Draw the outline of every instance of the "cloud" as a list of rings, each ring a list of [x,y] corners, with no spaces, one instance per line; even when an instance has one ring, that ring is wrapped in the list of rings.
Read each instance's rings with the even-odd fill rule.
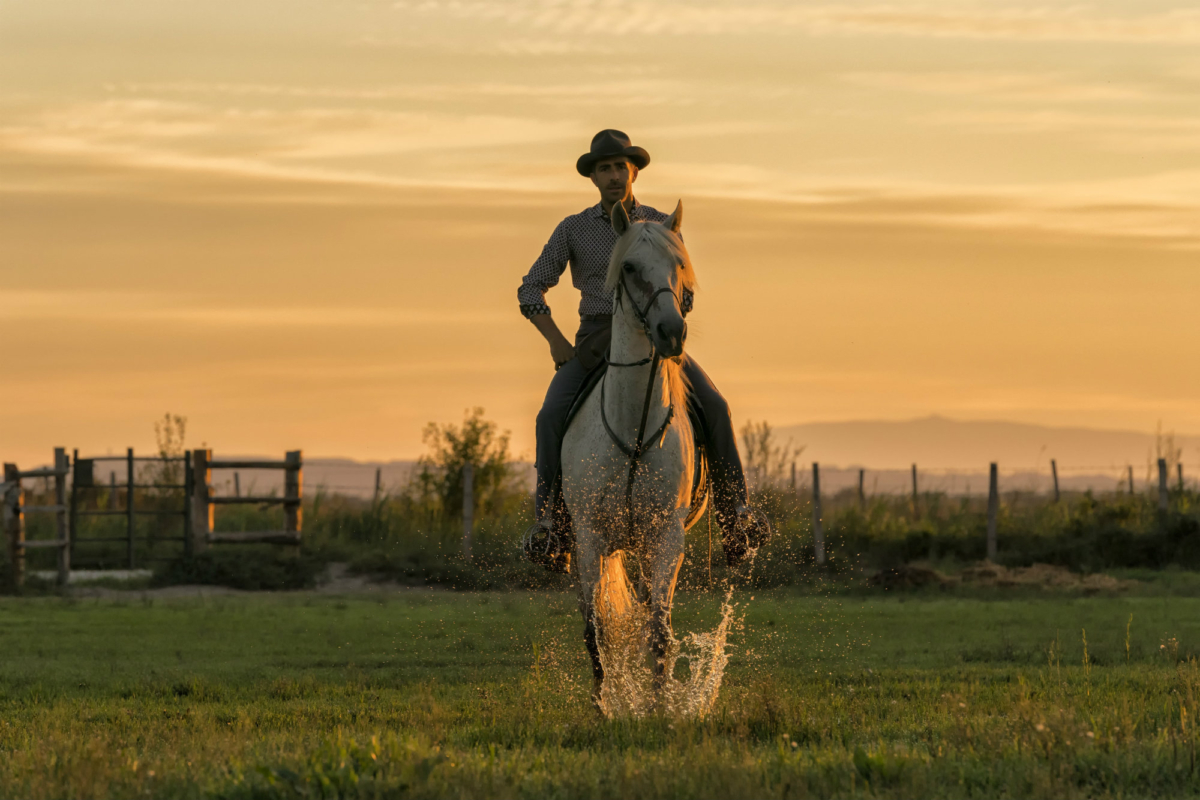
[[[603,4],[546,0],[400,0],[392,6],[404,14],[419,16],[443,16],[487,24],[497,23],[558,34],[579,34],[602,23],[607,32],[624,35],[723,35],[759,32],[803,32],[815,34],[885,34],[930,37],[1073,41],[1168,42],[1185,43],[1200,42],[1200,11],[1189,7],[1141,14],[1109,15],[1076,5],[1053,8],[1043,4],[1022,6],[999,3],[852,4],[810,6],[789,2],[667,2],[650,4],[632,0],[609,0]]]
[[[567,169],[551,170],[537,155],[523,155],[516,167],[495,155],[504,148],[586,141],[591,132],[572,120],[362,108],[240,108],[147,98],[114,97],[104,101],[60,106],[0,126],[0,147],[14,153],[36,153],[148,169],[227,174],[267,180],[398,188],[425,187],[551,191],[575,188]],[[1015,184],[942,185],[881,176],[865,180],[726,162],[689,163],[673,160],[655,164],[655,189],[672,195],[741,198],[800,203],[827,219],[870,220],[920,225],[1032,229],[1092,236],[1127,236],[1157,240],[1170,246],[1195,247],[1200,240],[1200,196],[1195,171],[1177,170],[1135,180],[1040,183],[1035,176]],[[1093,138],[1112,147],[1195,149],[1200,141],[1200,119],[1036,108],[934,111],[919,118],[922,123],[1025,133],[1055,131]],[[786,136],[787,126],[750,119],[688,122],[645,125],[645,134],[657,138],[718,137],[765,131]],[[961,92],[982,81],[977,77],[937,75],[917,82]],[[995,85],[1023,90],[1030,84],[1023,78],[991,76]]]
[[[668,187],[663,191],[688,196],[722,197],[801,204],[807,214],[820,219],[958,228],[1019,229],[1093,237],[1130,237],[1188,249],[1200,248],[1200,170],[1179,170],[1133,178],[1061,182],[1050,184],[977,185],[966,187],[908,180],[850,180],[835,177],[801,176],[738,164],[692,164],[676,162],[660,166],[660,182]]]
[[[1006,133],[1032,134],[1047,133],[1066,133],[1091,140],[1102,146],[1119,151],[1160,153],[1166,150],[1188,152],[1200,151],[1200,116],[1150,114],[1146,113],[1105,113],[1049,108],[1022,110],[949,110],[932,112],[919,116],[920,121],[931,124]]]
[[[35,321],[66,320],[85,323],[130,323],[214,326],[224,328],[393,328],[437,326],[487,325],[511,320],[511,313],[468,311],[462,309],[286,306],[272,307],[200,306],[173,296],[141,292],[0,290],[0,321]]]
[[[490,98],[518,98],[547,100],[559,104],[566,102],[594,104],[597,98],[629,99],[630,91],[627,85],[617,81],[607,80],[587,83],[554,83],[484,82],[428,83],[400,86],[351,87],[343,86],[311,86],[275,84],[181,81],[171,82],[126,82],[104,86],[111,93],[130,94],[253,97],[292,99],[371,100],[415,100],[436,101]],[[638,94],[668,99],[681,92],[686,86],[683,82],[663,79],[638,79]]]
[[[891,72],[853,72],[841,76],[847,83],[865,87],[935,95],[962,96],[1013,101],[1072,103],[1099,101],[1145,100],[1163,96],[1161,92],[1146,86],[1126,83],[1095,82],[1054,73],[1017,73],[957,71],[915,73]]]
[[[470,178],[421,179],[367,168],[348,168],[345,161],[384,157],[430,155],[583,139],[587,134],[572,122],[478,114],[457,115],[428,112],[404,112],[358,108],[242,109],[148,99],[113,98],[105,101],[59,106],[0,127],[0,147],[11,151],[72,156],[127,166],[240,175],[250,177],[397,187],[442,185],[466,188],[493,186],[494,182]],[[518,189],[532,178],[506,175],[503,185]]]

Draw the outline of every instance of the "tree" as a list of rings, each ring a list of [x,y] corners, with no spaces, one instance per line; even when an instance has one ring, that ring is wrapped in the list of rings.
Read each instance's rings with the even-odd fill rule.
[[[499,433],[497,424],[484,418],[484,410],[479,407],[465,411],[461,426],[431,422],[424,429],[423,438],[429,452],[419,459],[413,480],[415,493],[425,499],[436,500],[442,516],[448,519],[461,518],[463,501],[463,465],[470,463],[473,468],[473,492],[476,513],[493,514],[502,512],[506,504],[516,493],[509,461],[510,432]]]
[[[155,436],[160,458],[165,460],[161,461],[150,480],[157,485],[177,485],[183,483],[183,463],[177,460],[186,457],[185,445],[187,418],[179,415],[173,415],[168,412],[162,418],[154,423]]]
[[[790,475],[790,467],[793,461],[798,458],[805,448],[794,446],[791,441],[781,445],[775,442],[771,426],[765,421],[757,423],[749,421],[742,428],[744,468],[751,489],[764,489],[770,487],[782,487],[786,477]]]

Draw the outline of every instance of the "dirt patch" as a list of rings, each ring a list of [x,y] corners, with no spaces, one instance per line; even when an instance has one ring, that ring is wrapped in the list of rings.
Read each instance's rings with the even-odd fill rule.
[[[1087,594],[1123,591],[1137,585],[1137,581],[1119,579],[1100,573],[1082,575],[1061,567],[1044,564],[1035,564],[1029,567],[1008,568],[987,560],[963,569],[958,575],[947,575],[922,564],[908,564],[898,567],[879,571],[868,578],[868,585],[886,590],[906,590],[933,587],[946,589],[959,585],[998,588],[1039,588],[1049,590],[1078,591]]]
[[[943,588],[955,584],[955,580],[931,568],[912,564],[907,564],[899,567],[879,571],[868,579],[869,585],[887,590],[901,590],[921,588],[935,586]]]
[[[986,561],[962,570],[959,576],[963,583],[1004,588],[1017,587],[1035,587],[1047,589],[1076,590],[1087,594],[1120,591],[1133,587],[1138,582],[1131,580],[1122,580],[1100,573],[1081,575],[1062,567],[1045,564],[1035,564],[1029,567],[1009,568]]]

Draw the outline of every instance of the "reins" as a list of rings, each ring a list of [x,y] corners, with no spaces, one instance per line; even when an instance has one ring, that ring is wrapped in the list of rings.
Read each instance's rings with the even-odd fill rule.
[[[604,427],[614,444],[630,459],[626,490],[627,521],[630,538],[633,532],[632,491],[638,465],[642,456],[657,441],[661,447],[662,439],[673,418],[674,410],[673,400],[669,400],[668,410],[663,423],[648,441],[643,441],[655,382],[661,360],[651,334],[647,316],[653,304],[661,294],[670,293],[678,304],[678,299],[670,287],[659,289],[652,293],[643,310],[639,309],[625,282],[623,273],[617,288],[617,296],[614,306],[620,305],[624,294],[628,295],[633,311],[641,323],[651,347],[651,355],[637,361],[625,363],[612,362],[605,358],[609,367],[634,367],[652,364],[647,384],[644,403],[633,448],[627,447],[614,431],[607,419],[605,409],[605,389],[607,374],[601,381],[601,417]]]

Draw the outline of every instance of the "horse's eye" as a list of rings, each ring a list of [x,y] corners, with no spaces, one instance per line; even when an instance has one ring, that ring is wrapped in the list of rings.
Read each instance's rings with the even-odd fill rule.
[[[631,274],[635,273],[635,268],[633,264],[626,262],[623,266],[624,273]]]

